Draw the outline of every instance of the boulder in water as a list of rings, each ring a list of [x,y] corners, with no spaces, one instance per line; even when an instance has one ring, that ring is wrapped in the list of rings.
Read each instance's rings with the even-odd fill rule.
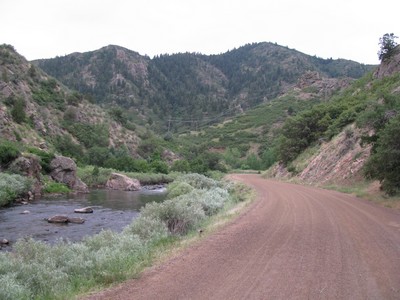
[[[139,181],[137,179],[133,179],[125,175],[117,173],[112,173],[106,184],[106,188],[115,190],[132,191],[136,191],[140,190],[141,186]]]
[[[60,215],[56,215],[54,216],[53,216],[47,219],[48,222],[51,223],[56,223],[65,224],[69,222],[69,218],[66,216]]]
[[[81,218],[68,218],[69,223],[78,224],[83,224],[85,221],[85,219]]]
[[[82,208],[74,209],[74,212],[77,213],[93,213],[93,209],[90,207],[86,207]]]

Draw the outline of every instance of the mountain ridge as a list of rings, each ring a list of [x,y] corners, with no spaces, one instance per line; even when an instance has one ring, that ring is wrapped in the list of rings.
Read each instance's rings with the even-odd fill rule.
[[[335,78],[342,77],[359,78],[375,66],[361,64],[348,60],[326,60],[275,44],[265,42],[249,44],[218,55],[206,55],[195,53],[162,54],[153,57],[143,56],[137,52],[115,45],[109,45],[93,51],[34,61],[36,65],[68,86],[82,93],[91,95],[96,103],[109,106],[118,105],[130,110],[132,114],[137,116],[144,112],[154,120],[161,120],[164,129],[169,118],[195,119],[200,120],[235,107],[245,110],[258,104],[272,99],[290,89],[306,71],[318,71],[322,76]]]

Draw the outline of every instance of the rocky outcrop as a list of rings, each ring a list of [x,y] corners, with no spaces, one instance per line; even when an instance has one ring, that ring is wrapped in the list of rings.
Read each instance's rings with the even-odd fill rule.
[[[399,45],[393,50],[393,54],[388,58],[384,59],[374,73],[374,77],[380,79],[384,77],[389,76],[395,73],[400,72],[400,45]]]
[[[51,169],[50,175],[52,179],[58,182],[66,184],[68,187],[77,192],[83,192],[85,193],[89,191],[87,185],[80,180],[76,175],[76,170],[77,168],[75,162],[70,158],[62,156],[58,156],[52,160],[50,165]]]
[[[117,173],[112,173],[106,184],[106,188],[116,190],[131,191],[135,191],[140,190],[141,186],[139,181],[137,179],[133,179],[125,175]]]
[[[353,125],[349,126],[341,133],[330,142],[322,144],[318,153],[313,156],[306,167],[298,176],[302,181],[310,183],[317,183],[324,184],[328,183],[347,184],[358,178],[362,178],[362,168],[370,155],[371,146],[362,147],[360,144],[361,140],[362,132]]]
[[[361,146],[361,137],[367,133],[357,128],[353,124],[344,129],[340,134],[328,142],[322,142],[314,154],[303,162],[294,162],[291,166],[295,168],[295,172],[289,172],[287,168],[281,164],[277,164],[264,173],[264,177],[273,178],[278,178],[286,180],[294,179],[304,183],[320,185],[333,184],[348,185],[358,181],[363,178],[362,168],[370,155],[371,145],[365,146]]]
[[[306,71],[298,80],[294,90],[298,92],[301,99],[308,99],[312,98],[316,96],[326,98],[332,95],[335,91],[343,89],[350,85],[353,79],[347,77],[337,78],[330,78],[322,77],[319,72],[313,71]]]

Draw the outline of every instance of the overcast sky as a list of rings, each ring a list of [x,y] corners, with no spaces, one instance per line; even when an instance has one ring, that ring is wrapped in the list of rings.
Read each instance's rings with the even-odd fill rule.
[[[13,45],[17,51],[29,60],[61,56],[75,52],[82,52],[95,50],[110,44],[119,45],[151,57],[158,54],[184,52],[199,52],[205,54],[217,54],[254,42],[271,42],[297,50],[307,54],[325,58],[344,58],[367,64],[378,64],[379,38],[386,33],[393,33],[400,36],[400,24],[399,17],[400,5],[398,0],[211,0],[9,0],[0,0],[0,44],[4,43]]]

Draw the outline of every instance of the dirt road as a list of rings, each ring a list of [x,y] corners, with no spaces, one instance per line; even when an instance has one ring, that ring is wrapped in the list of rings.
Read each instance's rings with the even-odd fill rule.
[[[374,205],[345,194],[262,179],[255,175],[233,175],[234,179],[239,180],[255,188],[259,196],[242,215],[220,230],[185,250],[180,254],[167,262],[146,272],[140,279],[131,281],[93,296],[88,299],[400,299],[400,213]]]

